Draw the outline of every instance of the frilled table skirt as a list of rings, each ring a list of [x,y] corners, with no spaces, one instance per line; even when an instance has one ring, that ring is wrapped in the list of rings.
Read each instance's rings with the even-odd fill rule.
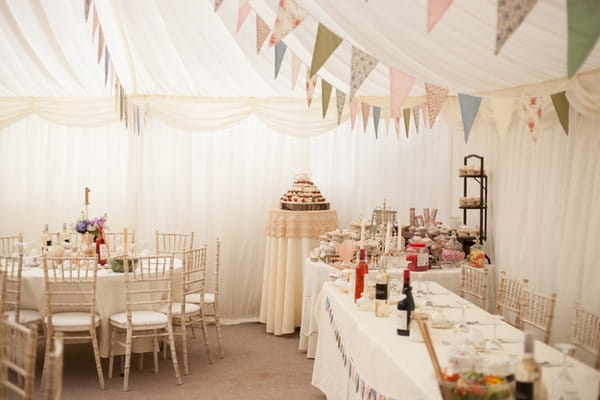
[[[337,215],[335,210],[313,211],[291,211],[272,209],[269,213],[265,251],[265,259],[261,302],[260,321],[266,324],[266,332],[278,335],[293,333],[296,327],[300,327],[302,315],[303,269],[304,260],[309,254],[311,250],[318,246],[318,238],[321,233],[337,229]]]

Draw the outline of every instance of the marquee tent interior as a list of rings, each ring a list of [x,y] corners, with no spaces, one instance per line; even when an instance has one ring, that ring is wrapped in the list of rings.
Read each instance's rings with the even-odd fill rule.
[[[489,176],[489,232],[486,249],[494,263],[512,276],[528,278],[533,290],[558,293],[553,341],[568,340],[573,303],[579,301],[593,312],[600,313],[600,301],[596,292],[599,279],[600,193],[600,46],[597,42],[574,78],[567,79],[567,17],[565,0],[540,1],[495,56],[496,1],[456,0],[431,32],[426,30],[426,2],[370,1],[298,1],[309,16],[283,40],[287,47],[278,77],[274,78],[275,49],[266,42],[256,54],[256,13],[272,28],[278,8],[277,0],[249,0],[253,11],[236,34],[239,1],[226,0],[216,13],[212,0],[92,1],[109,55],[98,61],[98,31],[92,36],[94,16],[84,19],[84,1],[0,1],[0,204],[0,235],[21,231],[34,248],[46,222],[55,230],[79,217],[84,186],[91,187],[91,215],[109,214],[109,225],[136,230],[141,246],[151,247],[154,230],[194,232],[202,243],[222,239],[221,314],[228,322],[255,321],[259,313],[267,213],[287,189],[295,173],[307,170],[336,211],[342,227],[387,200],[405,222],[410,207],[439,209],[439,220],[460,215],[457,205],[462,189],[457,171],[465,154],[483,154]],[[411,123],[407,136],[389,120],[389,66],[416,78],[405,107],[420,105],[425,101],[425,81],[449,89],[448,99],[433,127]],[[338,126],[335,99],[331,100],[326,117],[321,117],[321,79],[348,95],[352,46],[357,46],[380,61],[355,94],[360,102],[382,108],[377,135],[371,116],[364,131],[360,115],[353,128],[347,99]],[[319,22],[344,40],[318,73],[319,79],[310,109],[307,105],[305,81]],[[134,133],[121,122],[112,84],[117,75],[129,103],[141,108],[144,128]],[[466,144],[457,93],[481,96],[483,101]],[[534,141],[520,109],[521,100],[534,96],[541,99],[542,115]],[[570,104],[568,136],[561,125],[549,95],[564,91]],[[498,99],[509,105],[508,129],[504,132],[497,124]],[[292,53],[301,60],[299,79],[292,90]]]

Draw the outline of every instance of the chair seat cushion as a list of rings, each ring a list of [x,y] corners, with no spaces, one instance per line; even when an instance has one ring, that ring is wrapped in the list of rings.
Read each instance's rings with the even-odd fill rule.
[[[61,313],[52,313],[52,326],[55,331],[65,332],[88,331],[90,323],[90,314],[85,312],[63,312]],[[99,314],[94,314],[94,327],[99,326],[101,321]],[[45,317],[46,324],[49,317]]]
[[[186,296],[186,302],[197,304],[200,304],[200,294],[198,293],[193,293]],[[207,304],[211,304],[215,302],[215,295],[212,293],[205,293],[204,296],[204,303]]]
[[[134,329],[147,329],[160,328],[166,326],[168,320],[166,315],[162,312],[146,311],[132,311],[132,324]],[[127,328],[127,312],[120,312],[122,313],[113,314],[110,318],[110,323],[115,326],[123,328]]]
[[[28,325],[28,324],[41,322],[42,318],[40,313],[36,310],[25,309],[21,309],[19,316],[19,323],[24,325]],[[15,322],[15,310],[10,310],[5,312],[5,314],[10,322]]]
[[[192,314],[197,312],[201,309],[199,305],[190,303],[186,303],[185,306],[185,314]],[[171,311],[172,315],[180,315],[181,313],[182,308],[183,304],[179,302],[173,302]],[[167,313],[168,307],[167,303],[160,306],[160,312],[165,313]]]

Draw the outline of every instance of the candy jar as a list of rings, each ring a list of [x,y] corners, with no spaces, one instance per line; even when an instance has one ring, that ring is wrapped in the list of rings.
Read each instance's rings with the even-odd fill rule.
[[[443,247],[441,256],[443,265],[450,267],[457,267],[461,261],[465,259],[465,254],[462,249],[462,245],[457,240],[455,231],[453,232],[451,238],[445,243]]]
[[[430,248],[430,250],[431,254],[440,260],[441,260],[441,256],[442,250],[444,245],[449,239],[447,231],[444,228],[439,235],[435,237],[434,241]]]
[[[471,247],[469,256],[469,260],[472,267],[483,267],[485,260],[485,251],[478,236],[476,243]]]
[[[429,251],[425,244],[421,239],[417,237],[407,246],[406,253],[406,260],[408,263],[407,268],[413,271],[424,271],[429,269]]]

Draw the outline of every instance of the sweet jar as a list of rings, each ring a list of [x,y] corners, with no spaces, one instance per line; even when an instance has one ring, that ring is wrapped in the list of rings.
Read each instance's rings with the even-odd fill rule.
[[[407,268],[413,271],[425,271],[429,269],[429,251],[425,244],[420,238],[417,238],[407,246],[406,251],[406,260],[408,263]]]
[[[442,265],[450,267],[459,267],[460,262],[464,260],[465,256],[462,246],[458,241],[456,237],[456,233],[454,231],[449,240],[444,244],[441,255],[442,261]]]
[[[483,267],[485,262],[485,251],[483,246],[480,241],[478,236],[476,243],[471,247],[469,257],[469,262],[472,267]]]

